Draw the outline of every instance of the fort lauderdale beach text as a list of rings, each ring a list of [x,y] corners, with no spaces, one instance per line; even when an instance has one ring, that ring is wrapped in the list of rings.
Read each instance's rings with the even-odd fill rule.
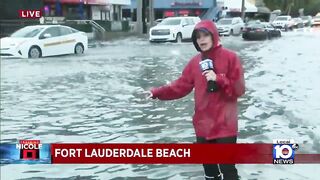
[[[155,157],[157,158],[162,157],[166,157],[170,158],[175,157],[184,158],[191,157],[191,151],[189,148],[185,149],[165,149],[167,148],[159,149],[160,148],[154,149],[132,149],[128,148],[124,149],[111,149],[105,148],[89,149],[85,149],[77,148],[75,149],[55,149],[54,152],[54,157],[63,157],[67,158],[78,157],[84,157],[88,158],[97,157],[111,157],[116,158],[135,157],[139,158],[140,157],[152,158]]]

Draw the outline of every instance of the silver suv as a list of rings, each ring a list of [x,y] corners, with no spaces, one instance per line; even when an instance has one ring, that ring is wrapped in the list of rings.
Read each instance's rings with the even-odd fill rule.
[[[228,35],[241,34],[242,30],[244,26],[244,23],[240,17],[234,17],[232,18],[224,18],[220,19],[217,23],[217,27],[219,32],[219,35]]]
[[[273,26],[280,29],[284,29],[286,32],[289,28],[290,29],[292,30],[294,25],[294,21],[292,20],[291,16],[278,16],[272,23]]]

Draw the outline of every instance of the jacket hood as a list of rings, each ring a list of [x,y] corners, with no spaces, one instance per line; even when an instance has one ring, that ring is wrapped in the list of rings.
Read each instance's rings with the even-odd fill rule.
[[[209,32],[210,32],[213,38],[213,49],[218,46],[219,46],[219,42],[220,40],[218,31],[216,27],[216,26],[213,21],[209,20],[203,20],[196,24],[196,25],[193,31],[192,36],[192,40],[194,45],[197,50],[197,51],[201,52],[201,50],[197,43],[196,38],[196,32],[201,29],[205,29]]]

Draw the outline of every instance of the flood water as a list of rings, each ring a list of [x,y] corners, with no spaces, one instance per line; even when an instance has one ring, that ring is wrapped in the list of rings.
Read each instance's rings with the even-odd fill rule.
[[[9,59],[1,59],[1,143],[15,143],[21,139],[39,139],[43,143],[188,143],[195,142],[192,118],[194,102],[192,93],[182,99],[171,101],[146,100],[140,93],[144,90],[168,83],[177,78],[190,58],[197,53],[191,42],[187,42],[179,44],[169,43],[150,44],[145,38],[129,38],[108,43],[91,49],[83,56],[61,56],[33,60]],[[300,146],[301,153],[320,153],[320,82],[320,52],[318,48],[320,41],[320,31],[307,30],[284,33],[282,38],[268,41],[244,41],[239,37],[223,37],[222,42],[224,46],[237,52],[241,58],[245,70],[246,94],[239,99],[239,142],[255,142],[272,143],[272,139],[294,139]],[[197,180],[203,179],[202,165],[132,165],[128,164],[84,165],[11,165],[1,165],[1,179],[43,179],[47,178],[72,179],[166,179],[174,180],[187,179]],[[294,165],[290,166],[258,165],[237,165],[241,179],[318,179],[314,172],[320,171],[320,164],[316,165]]]

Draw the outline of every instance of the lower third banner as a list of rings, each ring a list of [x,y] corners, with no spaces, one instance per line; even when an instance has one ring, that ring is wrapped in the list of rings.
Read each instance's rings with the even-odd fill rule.
[[[51,147],[52,163],[93,163],[97,164],[104,163],[113,163],[144,164],[200,164],[204,163],[217,164],[291,164],[302,162],[301,163],[320,163],[320,154],[312,155],[296,155],[290,146],[286,147],[277,147],[275,149],[273,144],[52,144]],[[298,161],[294,161],[294,156],[297,156]]]
[[[206,164],[285,164],[308,163],[320,163],[320,154],[299,154],[299,145],[290,141],[285,141],[281,140],[277,141],[272,144],[43,144],[38,140],[21,140],[16,144],[0,144],[0,160],[1,164],[47,164],[45,163],[54,164],[104,164],[102,163],[110,164],[114,163],[119,164]]]

